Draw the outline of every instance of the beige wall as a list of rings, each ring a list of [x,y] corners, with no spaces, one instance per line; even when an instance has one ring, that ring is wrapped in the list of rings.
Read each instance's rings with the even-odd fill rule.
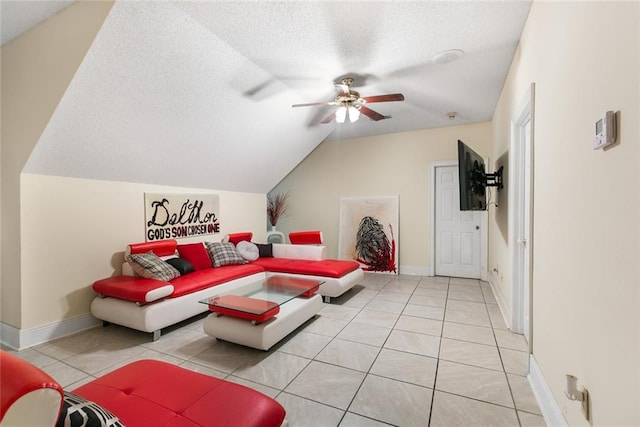
[[[2,150],[1,161],[2,234],[1,265],[1,321],[17,327],[21,326],[20,249],[20,189],[19,174],[73,76],[114,3],[106,2],[79,2],[33,29],[2,46],[1,51],[1,120],[2,124],[1,137]]]
[[[22,329],[26,330],[89,313],[91,299],[96,296],[90,286],[95,280],[120,273],[124,250],[127,244],[144,241],[144,193],[210,193],[219,195],[221,232],[217,234],[179,240],[179,242],[200,241],[218,241],[227,233],[252,230],[257,240],[264,240],[266,231],[264,226],[266,205],[265,194],[243,193],[90,180],[63,177],[23,174],[21,178],[22,292]]]
[[[640,182],[640,3],[633,2],[534,2],[519,48],[494,116],[495,158],[503,156],[509,149],[509,124],[515,109],[531,83],[535,82],[535,136],[533,312],[533,355],[569,425],[587,425],[578,403],[569,401],[563,394],[565,374],[572,373],[591,395],[593,425],[622,426],[640,425]],[[605,151],[591,149],[595,120],[606,110],[620,111],[620,144]],[[508,265],[506,216],[498,216],[491,237],[491,262]],[[500,287],[510,295],[508,277],[506,273]]]
[[[280,192],[288,191],[290,195],[290,215],[279,222],[278,229],[283,232],[316,229],[322,230],[328,256],[338,256],[339,205],[341,197],[362,197],[399,195],[399,243],[399,265],[402,273],[403,267],[427,269],[429,262],[428,234],[431,220],[428,208],[430,193],[430,162],[445,160],[457,160],[457,140],[461,139],[482,155],[489,155],[491,144],[491,124],[481,123],[338,141],[325,141],[280,183],[273,191]]]

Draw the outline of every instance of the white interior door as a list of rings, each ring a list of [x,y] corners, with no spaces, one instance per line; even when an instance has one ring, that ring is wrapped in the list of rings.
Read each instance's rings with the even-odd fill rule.
[[[484,212],[474,211],[460,211],[458,176],[458,166],[437,166],[435,170],[435,264],[434,275],[472,278],[481,278],[481,250],[483,219]]]

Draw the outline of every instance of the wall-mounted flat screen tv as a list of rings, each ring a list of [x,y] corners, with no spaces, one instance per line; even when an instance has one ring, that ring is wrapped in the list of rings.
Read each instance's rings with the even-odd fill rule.
[[[458,157],[459,179],[460,205],[460,211],[486,210],[486,186],[485,167],[483,158],[463,142],[458,139]]]

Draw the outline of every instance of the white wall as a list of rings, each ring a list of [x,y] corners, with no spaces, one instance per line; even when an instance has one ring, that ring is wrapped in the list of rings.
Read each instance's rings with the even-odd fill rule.
[[[278,223],[278,229],[285,232],[305,230],[322,230],[328,256],[338,257],[339,208],[341,197],[365,197],[399,195],[399,232],[395,232],[399,246],[399,261],[400,271],[427,274],[429,261],[428,235],[431,218],[428,208],[430,193],[430,162],[442,160],[457,160],[457,140],[461,139],[482,155],[490,154],[491,138],[491,125],[487,122],[460,126],[454,126],[363,138],[324,142],[281,182],[273,191],[290,193],[290,215]]]
[[[568,401],[563,393],[565,374],[572,373],[590,391],[593,425],[622,426],[640,425],[640,181],[640,4],[636,2],[534,2],[514,61],[493,119],[495,142],[493,158],[500,158],[508,154],[510,120],[531,82],[535,82],[534,190],[533,281],[533,355],[563,414],[570,425],[587,425],[579,403]],[[504,264],[506,271],[499,285],[506,295],[511,293],[508,279],[507,214],[501,208],[492,228],[490,264]],[[620,143],[606,151],[591,149],[595,119],[608,110],[620,111]]]
[[[120,273],[124,250],[127,244],[145,241],[144,193],[205,193],[218,194],[220,203],[220,233],[188,239],[180,239],[179,242],[200,241],[218,241],[227,233],[252,230],[256,239],[264,241],[266,200],[264,194],[244,193],[101,181],[27,174],[21,176],[21,230],[22,322],[21,329],[27,330],[89,313],[90,302],[95,295],[91,288],[92,283],[96,280]]]

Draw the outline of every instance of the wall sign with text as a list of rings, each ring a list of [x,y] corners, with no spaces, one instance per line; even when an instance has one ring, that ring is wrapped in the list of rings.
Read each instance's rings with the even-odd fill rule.
[[[179,239],[220,233],[220,226],[218,217],[219,209],[219,196],[211,194],[155,194],[145,193],[145,219],[146,241],[152,241],[166,239]]]

